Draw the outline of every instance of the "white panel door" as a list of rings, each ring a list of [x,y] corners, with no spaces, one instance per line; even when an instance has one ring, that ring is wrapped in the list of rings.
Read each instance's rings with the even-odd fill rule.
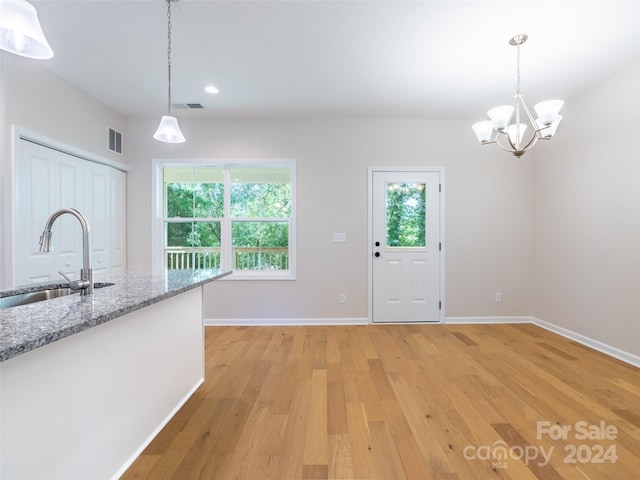
[[[23,285],[48,280],[51,272],[55,268],[53,257],[45,255],[39,252],[39,238],[43,231],[47,219],[51,212],[55,210],[58,200],[55,194],[54,174],[56,169],[54,152],[44,147],[28,142],[21,141],[17,147],[19,152],[18,159],[15,163],[15,186],[16,192],[13,239],[15,254],[13,259],[14,285]]]
[[[111,193],[110,198],[111,202],[110,211],[110,271],[115,272],[122,272],[126,270],[126,173],[111,168],[110,175],[110,185]]]
[[[110,260],[110,231],[111,223],[109,214],[110,204],[110,168],[103,165],[87,162],[85,172],[84,214],[90,227],[91,259],[94,279],[98,280],[109,270]]]
[[[53,212],[63,207],[75,208],[86,217],[90,227],[91,261],[95,279],[112,268],[116,270],[126,270],[126,173],[79,157],[20,138],[16,143],[16,151],[14,159],[15,184],[12,261],[13,261],[11,284],[15,286],[60,279],[59,271],[74,279],[78,279],[83,260],[82,230],[77,219],[69,215],[62,215],[55,221],[52,231],[53,253],[40,253],[39,240],[47,220]]]
[[[63,215],[56,220],[52,232],[52,239],[54,251],[55,271],[53,279],[60,279],[59,271],[73,279],[78,279],[83,260],[82,229],[77,219],[69,215]],[[55,179],[57,185],[56,190],[58,197],[56,209],[64,207],[82,210],[83,200],[83,194],[82,189],[84,173],[84,162],[76,157],[60,152],[55,152],[57,172]],[[48,213],[53,214],[55,208]],[[44,222],[40,228],[44,228]]]
[[[372,321],[377,322],[440,322],[440,171],[372,171],[372,239],[373,243],[372,270]]]

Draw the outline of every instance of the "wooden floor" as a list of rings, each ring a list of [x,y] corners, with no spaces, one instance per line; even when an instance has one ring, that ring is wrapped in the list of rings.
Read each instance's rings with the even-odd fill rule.
[[[640,479],[640,370],[532,325],[389,325],[286,327],[206,327],[206,381],[121,478],[127,479],[379,479],[383,480],[584,479]]]

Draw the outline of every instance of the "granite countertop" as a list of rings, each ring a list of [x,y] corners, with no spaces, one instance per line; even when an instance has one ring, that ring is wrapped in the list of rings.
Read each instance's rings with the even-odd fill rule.
[[[4,361],[32,350],[124,315],[230,274],[232,272],[222,272],[218,269],[211,270],[167,270],[159,273],[139,272],[116,273],[100,277],[100,281],[113,283],[113,285],[95,289],[92,295],[82,296],[77,293],[53,299],[10,308],[0,309],[0,361]],[[1,297],[54,288],[67,287],[65,282],[53,282],[0,292]]]

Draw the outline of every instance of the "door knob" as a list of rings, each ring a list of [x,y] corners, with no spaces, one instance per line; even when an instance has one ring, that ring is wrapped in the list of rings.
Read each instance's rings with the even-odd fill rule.
[[[380,257],[380,252],[375,252],[375,257]]]

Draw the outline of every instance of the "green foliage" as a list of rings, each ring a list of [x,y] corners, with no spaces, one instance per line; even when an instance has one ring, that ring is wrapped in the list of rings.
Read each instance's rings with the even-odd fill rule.
[[[287,183],[233,183],[231,190],[231,218],[290,218],[291,185]],[[224,185],[220,183],[167,183],[166,188],[166,216],[170,218],[191,219],[221,219],[224,214]],[[288,247],[288,222],[268,221],[235,221],[232,228],[233,247]],[[222,238],[221,221],[208,221],[167,222],[166,237],[166,245],[170,247],[220,247]]]
[[[244,218],[261,217],[289,218],[290,214],[291,188],[290,184],[278,183],[233,183],[231,187],[231,216],[237,218],[246,217]]]
[[[423,184],[418,185],[401,183],[403,184],[391,184],[387,189],[387,245],[395,247],[422,247],[426,245],[425,231],[426,221],[426,209],[425,190]]]

